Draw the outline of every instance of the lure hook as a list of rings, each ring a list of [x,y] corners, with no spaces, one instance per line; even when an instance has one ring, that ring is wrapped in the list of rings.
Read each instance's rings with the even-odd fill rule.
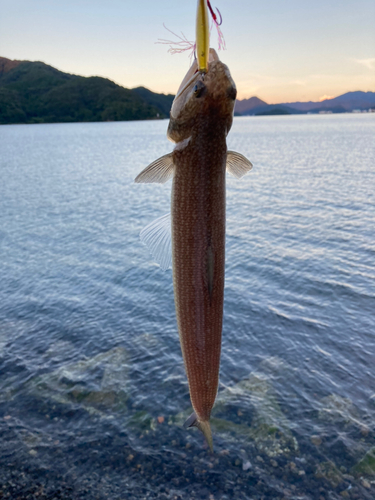
[[[220,22],[217,21],[217,17],[214,11],[213,10],[209,0],[207,0],[207,4],[210,11],[212,17],[216,25],[219,26],[222,24],[222,16],[218,8],[216,8],[216,10],[220,18]]]
[[[222,21],[222,16],[218,8],[216,8],[218,14],[220,18],[220,22],[216,21],[216,23],[219,27],[221,25],[223,20]]]

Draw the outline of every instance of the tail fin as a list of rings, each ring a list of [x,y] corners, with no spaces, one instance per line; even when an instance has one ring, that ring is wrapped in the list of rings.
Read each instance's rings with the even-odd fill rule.
[[[209,447],[211,452],[213,452],[213,443],[211,430],[209,420],[203,421],[199,420],[195,412],[193,412],[188,419],[184,422],[184,427],[187,428],[194,426],[196,427],[202,432]]]

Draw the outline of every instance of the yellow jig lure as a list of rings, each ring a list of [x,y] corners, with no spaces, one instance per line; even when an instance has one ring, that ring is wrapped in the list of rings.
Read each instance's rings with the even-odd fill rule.
[[[207,4],[207,0],[198,0],[197,12],[196,25],[196,50],[198,65],[199,72],[204,73],[208,72],[209,45],[209,37],[210,33],[208,11]]]

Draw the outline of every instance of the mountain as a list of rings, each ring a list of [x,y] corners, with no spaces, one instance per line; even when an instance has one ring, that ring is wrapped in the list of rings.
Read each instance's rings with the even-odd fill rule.
[[[259,98],[253,98],[237,101],[235,109],[243,115],[276,114],[294,114],[311,112],[316,113],[320,111],[330,111],[334,113],[349,112],[353,111],[354,109],[367,110],[375,107],[375,92],[368,92],[357,91],[353,92],[349,92],[332,99],[328,99],[320,102],[295,102],[275,104],[268,104],[264,103],[261,105],[248,107],[247,103],[253,99]],[[238,111],[240,109],[243,111]]]
[[[244,114],[245,114],[249,111],[257,107],[266,105],[268,104],[257,97],[255,96],[248,99],[241,100],[241,101],[237,100],[235,106],[235,113]]]
[[[127,89],[116,84],[108,79],[97,77],[83,77],[62,72],[42,62],[14,61],[0,57],[0,124],[15,123],[38,123],[133,120],[161,118],[168,117],[170,109],[174,96],[154,93],[145,88],[133,89]]]
[[[174,97],[174,95],[170,94],[164,95],[166,94],[159,94],[155,93],[144,87],[139,87],[131,90],[143,99],[150,104],[154,106],[160,110],[164,116],[169,117],[169,113],[171,108]]]
[[[62,72],[42,62],[19,61],[0,57],[0,124],[19,123],[40,123],[135,120],[162,118],[168,117],[174,96],[155,93],[143,87],[132,89],[126,89],[105,78],[97,77],[84,77]],[[358,109],[363,110],[375,107],[375,92],[365,92],[358,91],[346,93],[333,99],[318,102],[298,102],[275,104],[268,104],[257,97],[236,101],[235,114],[248,115],[260,115],[295,114],[311,112],[328,111],[339,113]]]
[[[284,104],[263,104],[265,105],[258,106],[244,113],[244,115],[286,115],[297,114],[301,114],[303,112]]]
[[[349,92],[332,99],[328,99],[320,102],[300,102],[288,103],[287,105],[301,111],[309,111],[331,109],[336,108],[340,108],[344,111],[351,111],[354,109],[367,109],[375,105],[375,92],[369,92],[355,91],[353,92]]]
[[[11,60],[4,58],[0,57],[0,77],[5,73],[6,73],[20,64],[22,61],[15,60]]]

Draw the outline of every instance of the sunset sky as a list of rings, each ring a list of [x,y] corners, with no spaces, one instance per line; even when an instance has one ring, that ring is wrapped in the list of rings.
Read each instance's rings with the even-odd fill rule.
[[[222,29],[228,49],[219,53],[220,57],[229,67],[238,89],[238,98],[243,99],[255,95],[269,103],[316,100],[356,90],[375,91],[375,0],[283,0],[264,0],[255,2],[250,0],[212,0],[212,5],[220,9],[223,19]],[[106,77],[125,87],[144,86],[156,92],[175,93],[189,65],[188,53],[173,55],[168,54],[168,46],[154,43],[159,39],[172,39],[172,35],[165,30],[163,24],[176,33],[184,33],[189,40],[194,40],[196,0],[120,0],[0,0],[0,56],[12,59],[42,61],[66,72],[88,76],[96,75]],[[217,48],[217,38],[213,30],[210,46]]]

